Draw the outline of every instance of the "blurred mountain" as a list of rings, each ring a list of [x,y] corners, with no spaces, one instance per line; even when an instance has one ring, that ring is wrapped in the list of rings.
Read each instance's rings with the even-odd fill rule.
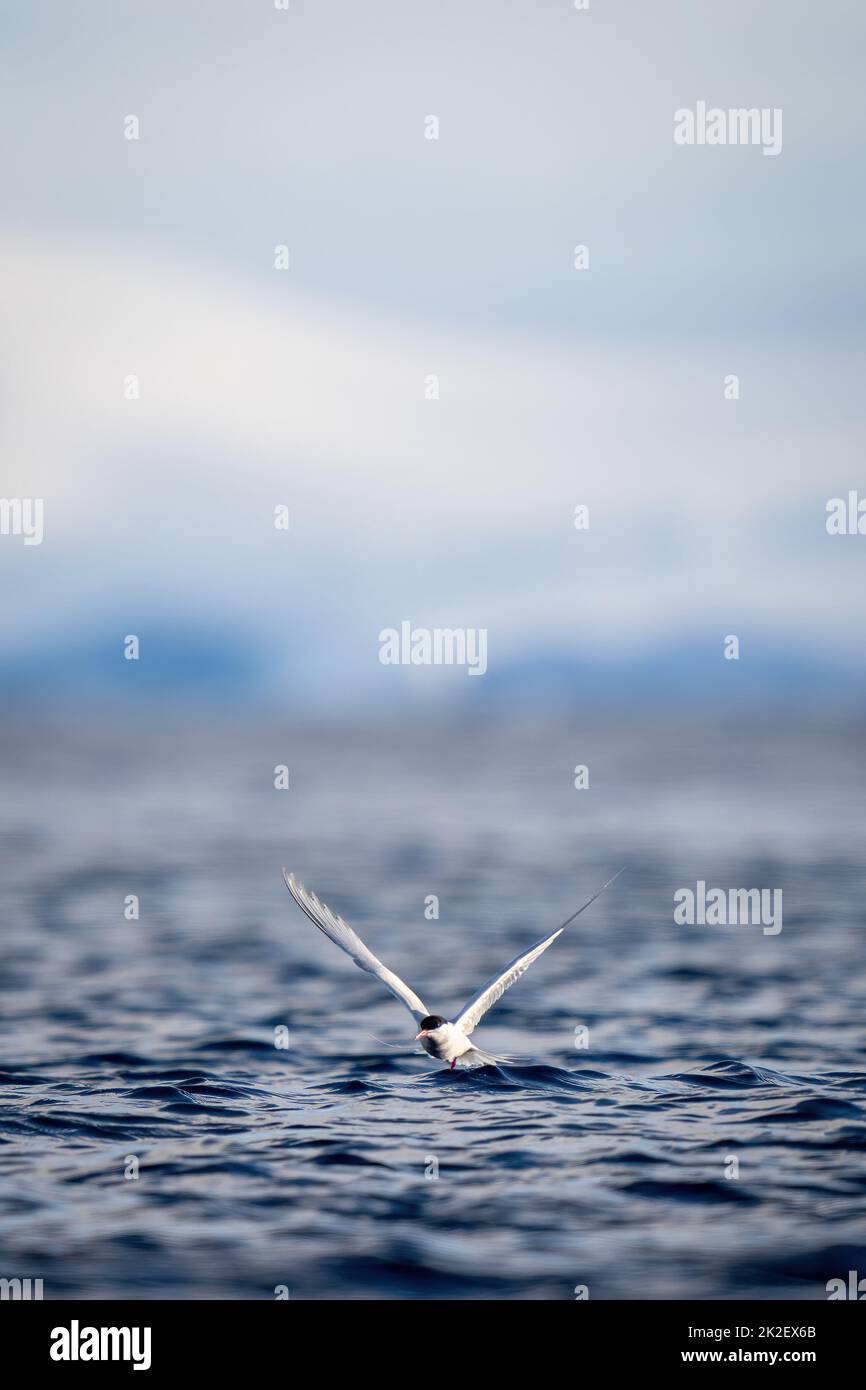
[[[212,708],[224,705],[279,706],[288,712],[361,721],[390,710],[470,716],[521,713],[557,714],[580,708],[601,712],[695,707],[702,711],[804,706],[866,712],[866,669],[822,653],[820,662],[791,647],[752,638],[743,644],[739,661],[724,659],[721,638],[709,643],[705,634],[629,654],[619,647],[611,654],[581,656],[551,647],[498,660],[493,656],[484,677],[468,679],[465,669],[388,667],[346,656],[337,682],[321,653],[298,646],[294,668],[286,668],[283,651],[252,638],[241,629],[176,625],[146,627],[138,661],[123,658],[123,633],[81,644],[45,646],[0,661],[0,693],[6,706],[56,703],[156,705],[190,704]]]

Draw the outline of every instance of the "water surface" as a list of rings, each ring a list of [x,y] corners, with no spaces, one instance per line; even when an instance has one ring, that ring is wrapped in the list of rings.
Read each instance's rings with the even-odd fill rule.
[[[110,723],[61,733],[14,722],[2,734],[3,953],[0,968],[0,1275],[44,1278],[46,1297],[272,1298],[280,1285],[294,1298],[573,1298],[578,1287],[594,1298],[826,1298],[826,1280],[866,1270],[866,950],[862,737],[857,732],[760,726],[639,730],[562,728],[327,732],[240,721],[156,728]],[[283,862],[343,914],[434,1011],[449,1014],[522,946],[549,930],[622,863],[627,872],[494,1008],[475,1037],[516,1063],[451,1074],[412,1046],[410,1015],[314,930],[291,903],[279,876]],[[702,878],[712,885],[783,888],[783,931],[675,926],[673,892]],[[590,764],[590,790],[573,790],[575,764]],[[290,766],[290,790],[273,790],[273,767]],[[123,917],[128,894],[140,897],[139,920]],[[438,921],[424,916],[430,895],[439,897]]]

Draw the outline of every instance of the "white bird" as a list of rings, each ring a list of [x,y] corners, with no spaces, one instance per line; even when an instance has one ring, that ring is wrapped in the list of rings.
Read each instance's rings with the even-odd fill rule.
[[[346,922],[323,903],[284,868],[283,875],[287,887],[298,906],[325,935],[348,954],[361,969],[377,977],[406,1007],[421,1027],[415,1038],[428,1054],[455,1067],[458,1059],[472,1052],[480,1062],[497,1060],[470,1042],[469,1037],[483,1016],[502,995],[557,938],[620,874],[621,870],[611,878],[556,930],[515,957],[502,972],[491,979],[472,997],[452,1022],[431,1013],[423,1002],[406,983],[375,956]]]

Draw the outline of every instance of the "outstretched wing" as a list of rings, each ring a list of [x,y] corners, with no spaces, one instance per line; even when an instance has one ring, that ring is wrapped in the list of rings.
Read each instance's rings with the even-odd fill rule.
[[[501,973],[487,982],[468,1002],[458,1017],[453,1020],[454,1024],[465,1035],[470,1034],[483,1016],[501,997],[504,992],[521,977],[533,962],[553,943],[569,924],[587,908],[620,874],[622,869],[609,880],[556,930],[513,959]]]
[[[512,984],[516,982],[534,961],[553,943],[564,929],[560,928],[519,955],[506,967],[504,971],[486,983],[481,989],[466,1005],[458,1017],[453,1020],[454,1024],[466,1035],[472,1032],[482,1017]]]
[[[389,991],[396,996],[419,1022],[430,1013],[419,997],[394,973],[387,968],[369,949],[343,919],[333,912],[284,868],[283,876],[290,893],[300,908],[327,937],[347,953],[362,970],[379,978]]]

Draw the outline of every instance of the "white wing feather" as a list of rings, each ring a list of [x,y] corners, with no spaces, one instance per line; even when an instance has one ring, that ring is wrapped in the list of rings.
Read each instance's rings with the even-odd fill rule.
[[[404,1005],[419,1022],[430,1013],[427,1007],[399,976],[392,972],[375,956],[346,922],[324,904],[312,893],[306,890],[293,874],[288,874],[284,867],[283,876],[287,887],[298,906],[326,936],[348,954],[361,969],[377,977]]]
[[[470,1034],[483,1016],[511,985],[517,981],[534,961],[551,945],[570,923],[591,905],[622,873],[621,868],[555,931],[513,959],[502,973],[488,981],[468,1002],[458,1017],[452,1021],[465,1035]]]
[[[534,961],[553,943],[562,932],[563,928],[557,930],[528,949],[512,960],[502,973],[491,979],[467,1003],[458,1017],[454,1019],[454,1024],[465,1035],[470,1034],[483,1016],[511,985],[517,981]]]

